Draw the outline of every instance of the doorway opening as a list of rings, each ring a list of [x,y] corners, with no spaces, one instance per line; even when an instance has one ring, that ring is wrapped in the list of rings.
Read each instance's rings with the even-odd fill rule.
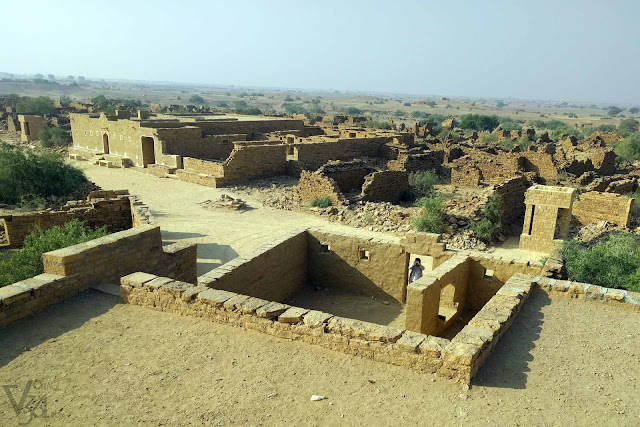
[[[110,152],[109,141],[109,137],[107,133],[103,133],[102,137],[103,147],[103,153],[105,154],[109,154]]]
[[[155,163],[155,159],[154,138],[152,137],[141,137],[142,153],[142,159],[143,167],[147,167],[147,165]]]

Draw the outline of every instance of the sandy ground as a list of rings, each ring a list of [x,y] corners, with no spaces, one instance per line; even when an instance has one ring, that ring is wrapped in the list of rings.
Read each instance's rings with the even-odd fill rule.
[[[201,275],[239,256],[243,255],[285,233],[295,228],[320,226],[330,230],[344,230],[369,236],[382,236],[393,239],[398,237],[353,228],[301,213],[263,207],[256,199],[245,195],[238,196],[247,201],[250,210],[238,211],[222,208],[212,209],[203,207],[197,203],[208,200],[216,200],[223,194],[239,197],[227,189],[215,189],[166,178],[160,178],[130,169],[109,169],[92,165],[85,162],[73,162],[84,170],[90,180],[105,189],[128,189],[130,193],[140,196],[144,203],[148,205],[162,231],[163,239],[167,244],[180,240],[198,243],[198,274]]]
[[[91,291],[0,330],[0,384],[17,385],[13,392],[18,400],[28,380],[39,380],[30,390],[30,395],[47,398],[47,418],[35,418],[30,425],[382,425],[424,425],[463,426],[507,425],[512,426],[634,426],[640,425],[640,345],[640,315],[598,304],[564,299],[550,301],[544,293],[535,293],[477,376],[471,389],[404,369],[341,354],[298,342],[293,342],[206,321],[119,303],[119,298]],[[0,424],[9,426],[28,419],[27,414],[17,417],[5,394],[0,396]],[[309,401],[312,394],[327,396],[327,400],[316,402]]]

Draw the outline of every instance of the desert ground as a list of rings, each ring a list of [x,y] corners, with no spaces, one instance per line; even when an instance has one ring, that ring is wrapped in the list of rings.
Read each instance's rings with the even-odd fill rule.
[[[619,308],[569,299],[550,300],[542,291],[534,294],[469,387],[408,370],[344,355],[299,342],[289,341],[206,321],[124,304],[117,297],[92,290],[0,330],[0,384],[17,386],[16,396],[29,380],[39,380],[31,393],[47,399],[47,417],[34,418],[29,425],[128,425],[136,423],[154,425],[372,425],[524,425],[634,426],[640,424],[640,400],[637,383],[640,373],[640,317]],[[302,213],[265,208],[254,199],[246,198],[251,209],[242,212],[204,208],[198,202],[217,199],[224,191],[167,179],[161,179],[129,169],[107,169],[81,163],[88,177],[103,188],[127,188],[149,205],[167,243],[184,239],[198,243],[199,275],[249,251],[288,230],[303,226],[324,226],[337,230],[344,226]],[[1,425],[16,425],[27,420],[25,415],[17,417],[7,399],[0,399]],[[326,400],[310,401],[312,395],[326,396]]]

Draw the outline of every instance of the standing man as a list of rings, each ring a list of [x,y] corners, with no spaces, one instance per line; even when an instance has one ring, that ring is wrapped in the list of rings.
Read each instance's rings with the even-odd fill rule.
[[[426,268],[421,264],[421,260],[420,258],[416,258],[413,265],[409,267],[409,283],[412,283],[421,278],[423,274],[423,270]]]

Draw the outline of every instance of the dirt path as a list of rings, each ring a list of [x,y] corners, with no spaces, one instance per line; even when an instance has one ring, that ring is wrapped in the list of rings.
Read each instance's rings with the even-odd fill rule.
[[[37,419],[30,425],[296,425],[306,425],[577,426],[637,426],[640,422],[640,346],[640,315],[599,304],[563,299],[550,301],[545,294],[535,293],[482,369],[471,389],[404,369],[344,355],[299,342],[293,342],[206,321],[118,303],[118,298],[91,291],[0,330],[0,384],[17,385],[14,394],[21,393],[28,379],[41,380],[31,394],[47,396],[49,419]],[[18,420],[5,394],[0,395],[0,415],[3,426],[17,425]],[[327,400],[311,403],[311,394],[325,395]]]
[[[197,203],[207,200],[216,200],[223,194],[235,195],[227,189],[214,189],[171,179],[164,179],[129,169],[109,169],[92,165],[85,162],[76,162],[85,172],[90,180],[105,189],[128,189],[130,193],[140,196],[149,207],[161,229],[165,242],[174,242],[178,240],[185,240],[198,243],[198,274],[201,275],[216,267],[248,252],[295,228],[321,226],[329,230],[346,230],[371,236],[381,236],[381,234],[363,230],[359,230],[298,212],[286,211],[265,207],[254,198],[244,195],[239,196],[248,202],[250,209],[245,211],[238,211],[221,208],[208,210]],[[384,235],[388,238],[395,238],[390,235]]]

